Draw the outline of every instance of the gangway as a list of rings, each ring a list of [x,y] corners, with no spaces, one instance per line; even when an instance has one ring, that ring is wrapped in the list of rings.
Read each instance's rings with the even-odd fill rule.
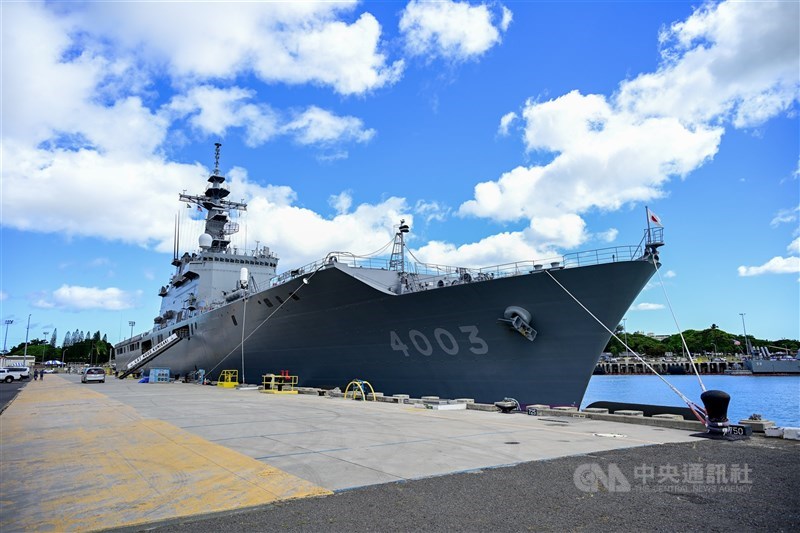
[[[123,379],[136,371],[163,353],[169,348],[181,340],[183,338],[173,333],[168,337],[154,346],[149,350],[127,364],[125,371],[118,376],[119,379]]]

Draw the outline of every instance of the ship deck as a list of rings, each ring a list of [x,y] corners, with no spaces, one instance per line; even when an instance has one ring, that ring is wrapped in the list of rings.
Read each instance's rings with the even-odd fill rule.
[[[175,524],[196,518],[267,507],[278,502],[326,495],[459,473],[478,473],[512,465],[578,456],[578,462],[602,462],[595,454],[656,445],[698,442],[688,431],[592,420],[513,415],[475,411],[433,411],[402,405],[303,395],[289,397],[242,390],[187,384],[140,384],[132,380],[109,380],[103,384],[80,384],[78,375],[48,375],[44,382],[29,382],[2,415],[1,470],[3,485],[1,516],[3,531],[36,530],[76,531],[143,527],[147,524]],[[537,479],[529,479],[519,490],[516,506],[535,505],[537,490],[548,490]],[[574,468],[561,476],[571,485]],[[576,489],[571,496],[579,499],[590,496]],[[655,452],[651,462],[661,460]],[[617,495],[621,503],[628,496]]]

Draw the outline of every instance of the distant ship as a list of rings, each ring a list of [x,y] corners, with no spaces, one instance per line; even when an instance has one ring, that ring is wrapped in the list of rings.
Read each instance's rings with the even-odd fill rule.
[[[769,354],[765,349],[764,353],[760,353],[744,361],[745,367],[754,374],[800,374],[800,349],[794,358],[790,355],[779,356]]]
[[[658,252],[663,243],[663,228],[648,228],[638,246],[621,246],[570,254],[546,261],[523,261],[482,268],[442,266],[409,261],[404,238],[411,228],[400,220],[390,257],[360,257],[347,252],[332,252],[319,261],[277,275],[278,256],[264,245],[253,251],[238,250],[230,245],[230,236],[238,231],[238,224],[230,219],[231,210],[246,210],[246,203],[228,201],[229,189],[219,170],[219,143],[216,147],[215,168],[202,195],[180,194],[178,199],[206,211],[205,228],[195,253],[174,254],[175,273],[160,291],[161,307],[152,329],[115,345],[116,367],[120,377],[154,368],[168,368],[174,376],[200,372],[213,381],[225,370],[238,370],[239,381],[261,385],[263,375],[286,370],[299,377],[299,386],[344,388],[352,379],[363,379],[385,394],[431,395],[449,399],[468,398],[487,403],[513,398],[522,404],[579,405],[610,334],[597,320],[613,331],[660,264]]]

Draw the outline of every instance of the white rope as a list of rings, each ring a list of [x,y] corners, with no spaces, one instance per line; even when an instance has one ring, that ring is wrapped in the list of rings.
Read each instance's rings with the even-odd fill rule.
[[[567,289],[551,274],[549,270],[544,271],[582,308],[599,324],[628,350],[653,373],[660,379],[688,405],[693,412],[699,407],[670,383],[662,376],[646,361],[637,353],[634,351],[600,320],[585,306]]]
[[[664,285],[663,280],[660,274],[660,270],[656,265],[654,260],[653,264],[659,279],[666,301],[682,342],[685,352],[689,359],[692,368],[699,381],[701,387],[704,392],[707,390],[701,378],[698,370],[687,344],[678,322]]]

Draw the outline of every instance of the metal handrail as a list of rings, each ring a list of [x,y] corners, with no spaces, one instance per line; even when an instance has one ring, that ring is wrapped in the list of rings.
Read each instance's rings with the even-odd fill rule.
[[[419,281],[424,281],[425,277],[434,277],[441,279],[463,280],[467,274],[470,281],[484,281],[497,278],[528,274],[544,270],[558,268],[571,268],[634,260],[643,257],[645,245],[660,241],[662,228],[652,228],[649,233],[645,229],[645,236],[638,246],[617,246],[593,250],[576,252],[542,259],[520,261],[479,268],[451,266],[417,262],[407,263],[409,267],[408,275],[414,277]],[[312,273],[320,269],[330,267],[337,263],[353,268],[361,268],[389,270],[389,259],[372,257],[357,256],[349,252],[331,252],[324,258],[273,277],[270,281],[270,286],[274,287],[301,276]]]

